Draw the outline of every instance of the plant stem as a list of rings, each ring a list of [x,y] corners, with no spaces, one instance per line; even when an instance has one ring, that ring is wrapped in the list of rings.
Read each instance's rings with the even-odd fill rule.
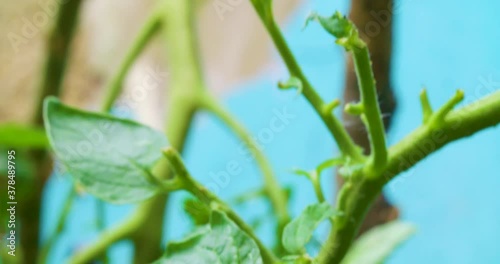
[[[155,11],[148,19],[143,27],[125,56],[118,69],[118,70],[106,86],[106,94],[103,100],[101,110],[104,112],[108,112],[112,109],[113,104],[121,92],[124,80],[131,67],[136,60],[155,34],[161,29],[163,12],[161,11]]]
[[[347,182],[339,194],[337,209],[344,214],[335,218],[335,224],[325,244],[319,254],[318,259],[321,264],[339,263],[346,254],[352,243],[368,209],[376,197],[381,191],[384,185],[400,173],[410,168],[418,162],[448,143],[471,135],[486,128],[500,124],[500,91],[496,91],[491,95],[460,109],[450,112],[438,126],[431,126],[424,124],[394,146],[389,149],[389,156],[386,168],[375,177],[357,177],[358,181]]]
[[[186,96],[193,100],[199,100],[196,96],[200,94],[205,88],[197,44],[197,38],[195,32],[193,8],[192,5],[194,5],[192,0],[180,1],[163,0],[164,6],[164,17],[165,28],[164,33],[168,46],[168,57],[172,78],[172,82],[171,86],[184,86],[189,85],[191,90],[187,93],[191,94]],[[174,92],[184,93],[185,88],[177,88]]]
[[[180,7],[170,6],[161,10],[163,24],[166,29],[166,38],[169,45],[169,60],[172,72],[170,84],[166,130],[166,134],[172,146],[181,152],[196,108],[196,91],[200,88],[199,73],[184,70],[184,64],[189,62],[191,55],[193,31],[189,26],[178,26],[183,23],[192,24],[184,21],[192,19],[185,6],[189,6],[189,1],[164,1],[167,3],[180,5]],[[135,260],[142,262],[152,261],[161,256],[161,248],[162,228],[164,224],[164,214],[158,212],[163,212],[167,201],[167,195],[159,195],[141,204],[133,214],[118,226],[113,227],[107,231],[103,232],[97,241],[75,255],[70,259],[69,263],[87,263],[103,253],[111,244],[124,239],[132,238],[135,246]],[[158,175],[163,179],[169,178],[169,172],[166,162],[160,162],[155,169],[154,175]],[[113,83],[120,84],[130,67],[122,64],[120,73]],[[131,64],[132,57],[136,56],[140,45],[136,44],[132,49],[137,50],[128,52],[129,56],[123,64]],[[151,23],[142,30],[152,30]],[[103,108],[107,108],[113,102],[104,104]],[[150,34],[140,33],[144,37]],[[147,43],[139,40],[135,43]],[[112,95],[116,92],[109,92],[108,95]],[[117,84],[118,89],[122,86]],[[111,85],[108,87],[116,87]]]
[[[110,111],[114,103],[123,90],[123,82],[133,64],[142,52],[154,35],[158,32],[161,27],[162,12],[155,11],[148,19],[133,43],[119,67],[117,72],[106,86],[106,93],[101,107],[101,111],[106,113]],[[96,201],[97,215],[97,225],[99,232],[104,230],[103,218],[104,212],[104,205],[103,201],[98,200]],[[107,254],[103,253],[102,255],[104,264],[108,262]]]
[[[302,93],[320,117],[334,138],[340,150],[344,155],[352,157],[353,160],[360,161],[364,159],[360,149],[355,144],[350,137],[345,129],[340,122],[331,112],[331,107],[328,106],[312,86],[302,71],[302,70],[295,59],[282,34],[271,13],[271,7],[268,7],[266,12],[262,12],[263,8],[257,2],[259,1],[251,1],[260,16],[261,20],[268,31],[277,49],[285,63],[291,75],[299,79],[302,83]]]
[[[321,188],[320,178],[320,174],[316,172],[317,174],[317,178],[312,181],[313,187],[319,203],[322,203],[326,201],[325,197],[324,196],[323,192]]]
[[[101,232],[105,230],[105,211],[106,213],[105,206],[105,202],[99,199],[95,199],[96,205],[96,228],[97,232]],[[105,264],[109,263],[109,258],[107,252],[106,252],[101,256],[101,260],[103,264]]]
[[[38,263],[42,264],[47,262],[47,258],[49,253],[60,234],[63,232],[64,226],[71,210],[71,207],[75,198],[77,194],[74,186],[72,184],[70,192],[66,198],[60,215],[57,221],[55,228],[53,232],[49,237],[41,249],[39,253],[38,259]]]
[[[124,222],[113,227],[112,229],[106,230],[100,234],[99,238],[83,250],[78,252],[70,258],[67,262],[73,264],[80,263],[82,264],[89,263],[96,258],[100,256],[105,252],[108,247],[116,242],[126,238],[130,238],[135,230],[136,230],[145,217],[146,210],[138,210],[130,217]],[[144,208],[145,206],[141,207]]]
[[[38,127],[43,127],[43,102],[45,98],[50,95],[58,96],[61,91],[72,41],[77,25],[79,15],[79,11],[83,1],[79,0],[73,0],[71,1],[59,2],[56,20],[49,34],[48,42],[46,48],[46,56],[43,63],[41,84],[36,98],[34,110],[31,123]],[[20,208],[19,215],[23,230],[20,238],[21,248],[20,252],[28,253],[18,256],[27,263],[35,263],[38,256],[45,260],[46,255],[50,250],[51,244],[41,249],[39,244],[40,224],[40,215],[43,187],[52,170],[52,160],[47,154],[46,150],[30,149],[30,155],[36,170],[33,180],[34,189],[24,198],[22,203],[26,205]]]
[[[164,151],[165,156],[178,177],[184,182],[185,189],[196,197],[210,207],[216,206],[227,214],[230,219],[234,221],[236,225],[254,240],[259,248],[264,263],[273,263],[277,262],[276,257],[267,248],[254,233],[251,227],[246,224],[227,204],[194,179],[190,174],[176,150],[172,148],[169,148]]]
[[[370,159],[366,167],[367,170],[366,175],[373,174],[383,169],[387,161],[387,150],[385,136],[385,132],[380,109],[377,98],[375,83],[374,77],[369,54],[368,48],[365,44],[362,48],[355,47],[352,51],[353,59],[361,96],[361,102],[363,106],[363,116],[368,129],[368,135],[370,140],[371,150]]]
[[[44,63],[40,92],[36,104],[34,119],[34,124],[42,126],[43,124],[43,100],[50,95],[58,96],[62,88],[63,81],[74,33],[75,32],[82,0],[71,0],[62,2],[60,4],[56,22],[50,34],[47,49],[47,56]]]
[[[172,146],[181,152],[197,107],[196,101],[199,93],[203,87],[201,70],[197,65],[198,60],[192,11],[192,1],[181,1],[161,0],[162,18],[162,32],[167,45],[167,54],[170,73],[169,87],[167,95],[168,100],[166,105],[168,106],[166,128],[166,134]],[[160,195],[145,203],[147,207],[138,209],[144,211],[147,216],[134,233],[133,239],[136,250],[134,256],[135,262],[151,262],[160,257],[162,253],[161,243],[165,220],[163,212],[167,203],[167,195]],[[171,175],[166,162],[162,161],[156,166],[154,173],[164,179],[168,179]]]
[[[171,68],[173,76],[177,76],[176,80],[172,80],[172,85],[185,86],[187,82],[193,87],[198,88],[197,96],[186,96],[183,89],[179,89],[175,91],[179,96],[184,98],[189,101],[207,109],[215,114],[220,118],[248,145],[264,175],[264,183],[274,209],[278,215],[278,241],[281,241],[281,234],[284,227],[289,220],[287,209],[286,197],[273,175],[271,167],[268,161],[260,151],[245,129],[223,108],[219,104],[215,99],[211,97],[203,89],[205,86],[203,78],[196,40],[193,30],[193,21],[187,18],[193,17],[192,11],[189,6],[190,1],[165,1],[165,9],[168,10],[166,16],[169,20],[166,23],[166,36],[170,41],[169,49],[176,52],[169,53],[169,60],[176,64]],[[172,105],[180,103],[171,101]]]
[[[252,154],[261,170],[263,176],[265,193],[269,199],[278,219],[277,235],[277,248],[279,253],[285,253],[281,243],[281,239],[284,227],[291,220],[287,208],[288,208],[286,194],[275,177],[270,163],[251,136],[249,132],[223,107],[213,98],[207,94],[201,101],[202,106],[223,121],[244,143]]]
[[[481,99],[459,109],[450,112],[437,126],[423,125],[415,130],[389,149],[389,160],[385,172],[379,176],[386,183],[400,173],[410,168],[418,162],[447,144],[454,141],[471,135],[486,128],[498,125],[500,122],[500,89]]]
[[[433,113],[432,107],[428,98],[427,94],[426,89],[423,89],[421,92],[419,97],[420,99],[422,110],[422,116],[423,114],[422,123],[424,124],[428,122]]]

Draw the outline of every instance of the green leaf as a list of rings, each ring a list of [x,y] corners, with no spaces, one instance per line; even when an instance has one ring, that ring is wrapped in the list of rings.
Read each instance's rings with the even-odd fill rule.
[[[342,262],[340,264],[378,264],[383,263],[388,256],[403,242],[409,238],[415,231],[415,227],[410,224],[398,221],[394,221],[374,228],[369,231],[360,237],[353,245]]]
[[[306,26],[309,21],[315,20],[318,21],[325,30],[337,38],[341,38],[348,37],[352,30],[353,26],[351,22],[337,10],[331,17],[325,17],[321,16],[316,13],[310,14],[306,21]]]
[[[115,203],[129,203],[144,200],[156,194],[160,189],[151,173],[152,168],[162,156],[161,149],[169,145],[163,134],[150,128],[129,120],[120,119],[112,116],[87,112],[67,107],[54,98],[46,98],[44,108],[44,121],[49,140],[56,155],[68,170],[72,177],[80,183],[86,191],[104,200]]]
[[[312,237],[314,231],[321,222],[334,215],[335,213],[334,209],[326,202],[310,205],[295,219],[290,222],[284,229],[282,240],[285,249],[291,253],[301,253],[306,245]]]
[[[38,148],[45,148],[49,146],[49,143],[47,137],[43,128],[32,127],[25,125],[10,123],[0,125],[0,145],[13,148],[21,148],[25,147]]]
[[[218,211],[213,211],[211,215],[210,224],[197,229],[181,241],[169,243],[165,256],[155,262],[155,264],[182,263],[211,264],[215,263],[230,264],[234,263],[247,264],[259,264],[263,263],[256,243],[223,213]]]
[[[337,39],[336,43],[342,46],[347,50],[350,50],[356,47],[361,48],[366,45],[359,37],[358,31],[352,22],[347,18],[337,11],[330,17],[324,17],[314,13],[311,14],[306,21],[306,26],[309,21],[318,21],[323,28]]]

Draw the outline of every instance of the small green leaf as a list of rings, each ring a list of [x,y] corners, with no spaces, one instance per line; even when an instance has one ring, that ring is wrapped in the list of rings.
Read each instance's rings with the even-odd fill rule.
[[[43,128],[32,127],[25,125],[10,123],[0,125],[0,145],[13,148],[21,148],[25,147],[36,148],[45,148],[49,146],[49,143],[47,137]]]
[[[332,17],[325,17],[321,16],[316,13],[310,14],[306,21],[306,26],[309,21],[315,20],[318,21],[325,30],[337,38],[341,38],[348,37],[352,30],[353,26],[351,22],[337,10]]]
[[[306,21],[306,26],[309,21],[318,21],[323,28],[337,39],[336,43],[342,46],[347,50],[350,50],[354,48],[361,48],[366,45],[359,37],[358,31],[352,22],[347,18],[337,11],[330,17],[324,17],[314,13],[311,14]]]
[[[144,200],[156,194],[160,189],[151,173],[152,168],[162,156],[161,149],[169,145],[163,134],[150,128],[135,122],[106,115],[87,112],[67,107],[54,98],[46,98],[44,108],[44,121],[49,140],[56,155],[68,170],[71,176],[81,184],[86,191],[104,200],[115,203],[129,203]]]
[[[210,220],[210,224],[199,228],[194,232],[181,241],[169,243],[165,256],[153,263],[156,264],[179,263],[213,264],[213,263],[230,264],[234,263],[249,264],[259,264],[263,263],[259,250],[255,242],[223,213],[218,211],[213,211]]]
[[[312,237],[314,231],[321,222],[334,215],[335,213],[334,209],[326,202],[310,205],[295,219],[290,222],[284,229],[282,240],[285,249],[291,253],[301,253],[306,245]]]
[[[410,237],[415,231],[415,227],[410,224],[398,221],[394,221],[374,228],[369,231],[360,237],[353,245],[342,262],[340,264],[382,264],[388,256],[402,243]]]

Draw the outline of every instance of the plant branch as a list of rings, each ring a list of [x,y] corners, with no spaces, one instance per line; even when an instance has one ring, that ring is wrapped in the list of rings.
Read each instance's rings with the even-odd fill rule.
[[[465,106],[457,110],[452,111],[436,126],[423,125],[414,131],[389,149],[389,161],[385,173],[380,176],[384,178],[384,182],[388,182],[398,174],[406,170],[427,156],[436,151],[448,143],[471,135],[486,128],[494,126],[500,123],[500,91],[498,90],[493,93],[471,104]]]
[[[123,82],[130,69],[145,47],[156,33],[161,29],[163,12],[161,11],[155,11],[148,19],[143,27],[125,56],[124,60],[121,63],[117,71],[106,86],[106,94],[103,100],[101,110],[104,112],[108,112],[112,109],[113,104],[122,91]]]
[[[163,153],[169,162],[171,167],[184,184],[186,190],[192,194],[211,208],[215,207],[225,212],[230,219],[234,221],[236,225],[254,240],[259,248],[264,263],[275,263],[277,260],[273,254],[260,240],[253,231],[251,227],[247,224],[223,201],[199,183],[191,176],[177,152],[174,148],[167,148]]]
[[[381,191],[384,185],[400,173],[412,167],[418,162],[447,144],[451,142],[471,135],[486,128],[495,126],[500,123],[500,90],[476,102],[451,112],[436,126],[423,125],[407,136],[401,141],[389,149],[389,158],[385,169],[375,177],[359,177],[355,180],[346,183],[339,193],[336,208],[344,214],[335,218],[335,224],[326,243],[318,256],[319,263],[339,263],[345,255],[351,245],[368,209],[373,201]]]
[[[43,127],[43,102],[46,96],[52,95],[58,96],[61,91],[71,46],[78,22],[79,12],[83,1],[79,0],[70,0],[72,1],[59,2],[55,23],[50,31],[46,47],[46,56],[44,59],[41,79],[31,123],[38,127]],[[36,170],[33,180],[34,189],[27,196],[23,198],[23,202],[26,206],[21,207],[19,215],[23,228],[20,239],[22,249],[20,252],[28,253],[21,257],[28,263],[35,263],[38,257],[45,258],[45,254],[50,250],[50,245],[42,250],[47,252],[40,252],[39,243],[41,200],[43,187],[52,170],[52,161],[45,149],[30,149],[30,155]]]
[[[429,117],[429,123],[428,125],[432,127],[439,127],[440,125],[448,114],[457,104],[463,100],[464,96],[464,92],[461,90],[457,90],[454,96],[439,109]]]
[[[75,33],[81,5],[83,1],[81,0],[69,0],[60,3],[59,9],[55,24],[50,34],[48,42],[47,51],[48,56],[45,59],[40,91],[37,99],[34,118],[34,124],[42,126],[43,124],[43,101],[46,97],[51,95],[58,96],[62,88],[63,81],[74,33]]]
[[[426,89],[423,89],[420,94],[420,101],[422,109],[423,119],[422,117],[423,124],[427,123],[433,113],[432,107],[428,98],[427,94]]]
[[[270,201],[274,211],[278,219],[277,236],[278,252],[285,252],[280,243],[284,227],[291,220],[287,208],[288,208],[286,194],[275,177],[271,165],[257,144],[246,129],[225,109],[213,98],[207,94],[201,101],[202,106],[221,120],[242,140],[252,154],[261,170],[263,175],[265,192]]]
[[[330,105],[324,101],[312,86],[302,71],[286,42],[279,28],[272,15],[271,0],[253,0],[251,1],[270,35],[288,70],[292,76],[299,79],[302,84],[302,93],[320,117],[334,138],[342,154],[349,156],[356,160],[360,161],[364,159],[360,149],[352,140],[345,129],[337,118],[332,114]]]
[[[196,107],[196,101],[197,91],[200,86],[200,73],[192,71],[185,71],[182,65],[190,63],[192,44],[194,44],[190,19],[189,1],[161,1],[168,5],[161,8],[163,28],[169,48],[169,61],[172,72],[168,97],[168,106],[169,110],[167,114],[166,134],[172,146],[181,151],[183,147]],[[162,227],[164,223],[163,213],[167,200],[167,195],[159,195],[141,204],[132,215],[119,225],[115,226],[101,234],[97,241],[75,255],[70,259],[69,263],[87,263],[99,256],[110,246],[118,241],[129,238],[133,239],[136,251],[134,258],[142,262],[154,260],[161,255],[160,248],[162,232]],[[122,80],[117,77],[124,78],[130,66],[125,65],[131,63],[132,57],[136,56],[139,51],[140,43],[146,43],[146,41],[138,40],[132,49],[128,54],[130,54],[121,67],[122,69],[113,82],[121,89]],[[161,162],[155,167],[154,174],[164,179],[169,179],[168,163]],[[151,18],[150,23],[143,30],[152,30]],[[103,108],[107,108],[113,102],[103,104]],[[141,36],[149,36],[145,31]],[[187,24],[187,26],[179,26],[179,24]],[[111,91],[108,95],[114,95]]]
[[[101,107],[101,111],[106,113],[110,111],[117,98],[121,93],[123,88],[123,83],[131,67],[155,33],[157,33],[161,27],[162,12],[155,11],[149,18],[134,41],[131,47],[128,51],[124,59],[121,63],[116,74],[111,79],[109,83],[107,84],[105,89],[106,93]],[[104,221],[103,217],[104,213],[104,202],[99,200],[96,201],[97,225],[99,232],[104,230]],[[108,262],[107,254],[101,253],[104,263]]]
[[[387,149],[385,137],[385,132],[380,107],[378,103],[377,92],[368,46],[360,37],[355,25],[337,11],[333,16],[326,18],[313,13],[308,20],[317,20],[323,27],[327,31],[337,39],[336,43],[343,47],[352,54],[357,81],[361,99],[360,103],[346,105],[346,112],[353,114],[360,115],[362,120],[366,125],[370,142],[370,158],[366,164],[365,169],[365,176],[369,177],[376,174],[383,169],[387,161]]]
[[[387,149],[385,137],[385,132],[380,109],[377,98],[375,82],[368,49],[367,45],[363,45],[361,48],[355,47],[352,50],[352,54],[359,87],[361,96],[361,103],[363,107],[363,112],[362,116],[367,126],[371,147],[371,151],[369,163],[367,165],[368,172],[367,175],[377,171],[383,169],[387,161]]]
[[[326,201],[326,200],[321,187],[320,176],[320,175],[316,170],[316,177],[312,182],[315,193],[319,203],[322,203]]]

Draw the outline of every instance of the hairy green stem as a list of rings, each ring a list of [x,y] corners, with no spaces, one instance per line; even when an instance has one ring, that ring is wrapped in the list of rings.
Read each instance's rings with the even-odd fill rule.
[[[376,174],[378,171],[383,169],[386,164],[388,155],[385,137],[385,131],[380,108],[378,103],[374,77],[368,48],[365,44],[362,48],[355,47],[352,51],[352,54],[359,87],[361,96],[361,102],[363,106],[363,111],[362,115],[367,127],[371,146],[371,150],[370,159],[366,167],[367,171],[364,174]]]
[[[246,129],[225,109],[215,99],[208,95],[203,97],[201,104],[203,107],[223,121],[245,144],[255,159],[263,175],[265,193],[269,199],[278,219],[277,235],[277,248],[279,253],[285,253],[281,243],[281,239],[284,227],[291,220],[287,209],[288,207],[286,194],[275,177],[271,165],[257,144]]]
[[[169,148],[164,151],[165,156],[178,177],[183,181],[186,190],[210,207],[216,206],[227,214],[230,219],[234,221],[236,225],[254,240],[259,248],[264,263],[275,263],[277,260],[273,253],[263,244],[253,231],[253,229],[247,224],[223,201],[194,179],[190,174],[176,150],[172,148]]]
[[[339,194],[337,205],[337,210],[342,211],[342,216],[335,217],[335,224],[327,241],[320,252],[318,258],[320,264],[340,263],[353,241],[368,209],[376,197],[381,191],[384,185],[400,173],[412,167],[418,162],[448,143],[471,135],[486,128],[498,125],[500,121],[500,91],[496,91],[491,95],[458,110],[450,112],[438,126],[423,125],[407,136],[401,141],[389,149],[389,156],[386,168],[375,177],[357,177],[344,185]]]
[[[300,80],[302,84],[302,93],[320,117],[334,138],[340,150],[344,155],[349,156],[358,161],[363,160],[363,156],[360,149],[355,144],[339,120],[335,117],[331,111],[331,106],[323,100],[312,86],[295,59],[272,15],[270,4],[270,0],[268,8],[262,6],[267,4],[258,3],[260,1],[252,0],[252,3],[260,16],[261,20],[268,31],[290,74]]]

